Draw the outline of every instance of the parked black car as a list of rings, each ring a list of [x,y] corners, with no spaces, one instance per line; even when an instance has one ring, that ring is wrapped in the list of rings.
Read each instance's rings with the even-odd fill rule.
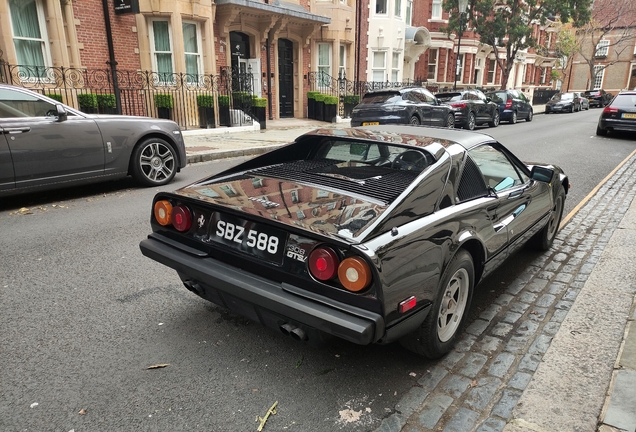
[[[533,109],[530,101],[523,92],[516,90],[501,90],[497,91],[486,93],[486,97],[489,97],[493,102],[499,105],[500,121],[506,121],[512,124],[516,123],[518,119],[524,119],[529,122],[533,120]]]
[[[455,122],[453,112],[448,106],[442,105],[431,92],[423,88],[413,88],[389,89],[367,92],[359,104],[352,110],[351,119],[351,126],[359,126],[389,124],[405,124],[435,126],[454,128]]]
[[[175,270],[187,289],[201,297],[299,341],[321,341],[325,334],[363,345],[400,340],[407,348],[431,358],[438,358],[452,349],[468,313],[475,286],[528,241],[541,250],[550,249],[557,232],[569,185],[566,175],[555,165],[525,165],[489,135],[441,128],[388,125],[343,129],[322,129],[298,137],[295,142],[170,193],[160,191],[152,201],[150,221],[153,233],[139,244],[144,255]]]
[[[604,107],[611,102],[614,95],[610,93],[608,93],[604,90],[600,89],[592,90],[585,91],[583,95],[588,99],[590,107]]]
[[[624,131],[636,133],[636,91],[628,91],[620,93],[614,97],[610,104],[605,107],[599,118],[596,134],[604,137],[609,131]]]
[[[545,112],[546,114],[560,112],[568,112],[572,113],[576,111],[580,111],[581,107],[579,97],[573,92],[567,92],[565,93],[557,93],[546,103]]]
[[[140,183],[147,186],[159,186],[169,183],[186,164],[186,155],[184,141],[179,126],[171,120],[135,116],[86,114],[45,96],[29,90],[13,86],[0,84],[0,196],[31,192],[115,179],[131,175]]]
[[[500,115],[498,105],[485,96],[480,90],[471,89],[453,92],[439,93],[435,95],[441,102],[452,107],[455,113],[455,125],[472,131],[476,125],[487,124],[491,127],[497,127],[500,122]]]

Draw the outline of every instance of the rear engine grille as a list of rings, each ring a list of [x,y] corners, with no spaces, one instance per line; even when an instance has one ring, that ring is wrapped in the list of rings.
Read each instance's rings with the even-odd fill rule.
[[[340,190],[344,192],[355,193],[389,203],[396,199],[413,181],[419,173],[408,171],[400,171],[377,167],[360,167],[347,170],[338,170],[338,174],[347,176],[356,180],[331,177],[330,174],[334,174],[334,170],[328,169],[341,161],[324,160],[298,161],[255,169],[249,173],[293,181]],[[360,173],[368,174],[370,177],[362,177]],[[381,178],[371,178],[377,176]]]

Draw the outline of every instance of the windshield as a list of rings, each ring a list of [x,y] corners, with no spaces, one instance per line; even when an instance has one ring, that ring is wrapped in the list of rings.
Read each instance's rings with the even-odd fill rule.
[[[445,102],[450,102],[463,100],[462,99],[461,93],[438,93],[436,96],[440,101]]]
[[[572,93],[565,93],[561,94],[555,94],[552,98],[552,100],[556,101],[563,100],[571,100],[574,98],[574,94]]]
[[[394,103],[402,99],[398,92],[384,92],[382,93],[367,93],[363,98],[360,104],[362,105],[369,104],[373,104]]]

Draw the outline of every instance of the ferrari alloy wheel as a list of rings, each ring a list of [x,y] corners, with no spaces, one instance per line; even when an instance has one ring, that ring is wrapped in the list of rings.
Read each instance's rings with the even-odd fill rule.
[[[543,229],[534,236],[534,245],[537,249],[546,251],[550,249],[553,243],[559,228],[560,222],[561,222],[565,198],[565,192],[562,186],[560,189],[555,199],[549,221]]]
[[[409,123],[412,125],[420,125],[420,121],[418,117],[414,115],[414,116],[411,117]]]
[[[175,151],[171,145],[163,139],[155,138],[150,138],[140,143],[135,149],[131,160],[133,177],[139,182],[148,186],[155,186],[164,185],[170,182],[174,177],[176,173],[177,161],[177,156]]]
[[[450,262],[440,282],[440,290],[426,318],[417,332],[402,339],[401,344],[408,349],[431,359],[436,359],[448,353],[454,346],[471,304],[474,284],[474,267],[471,255],[466,250],[460,250]]]
[[[473,112],[469,112],[465,127],[467,129],[472,131],[475,128],[476,122],[475,114]]]
[[[452,129],[455,127],[455,119],[454,114],[451,113],[447,116],[446,121],[446,127]]]
[[[494,114],[491,122],[489,122],[489,127],[495,127],[499,126],[500,122],[500,115],[498,109]]]

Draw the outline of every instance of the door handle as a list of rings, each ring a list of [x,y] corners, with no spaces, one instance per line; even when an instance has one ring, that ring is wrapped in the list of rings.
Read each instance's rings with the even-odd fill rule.
[[[28,132],[30,131],[30,127],[17,127],[13,128],[9,127],[9,128],[6,127],[2,129],[2,133],[7,134],[16,134],[21,133]]]

